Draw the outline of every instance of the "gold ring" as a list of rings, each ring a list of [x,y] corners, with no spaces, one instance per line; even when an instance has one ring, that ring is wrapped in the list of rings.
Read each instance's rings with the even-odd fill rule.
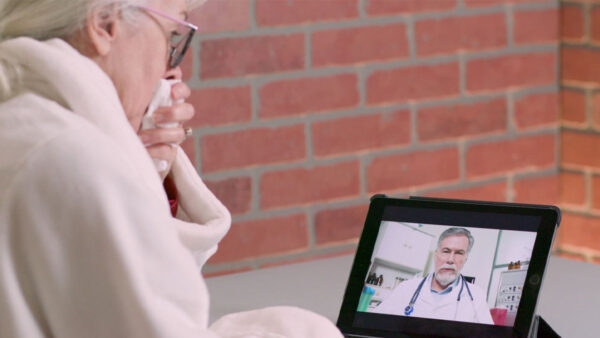
[[[193,132],[193,129],[190,127],[185,127],[184,130],[185,136],[188,137],[192,136]]]

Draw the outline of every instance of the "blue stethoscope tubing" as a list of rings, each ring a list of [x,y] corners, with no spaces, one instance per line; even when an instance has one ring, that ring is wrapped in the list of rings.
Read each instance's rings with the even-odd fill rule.
[[[410,316],[414,310],[414,305],[416,302],[422,288],[428,276],[425,276],[418,286],[404,312],[406,316]],[[472,302],[474,300],[467,282],[465,278],[461,273],[460,277],[462,282],[457,298],[457,303],[460,302],[461,296],[464,288],[466,285],[467,292]]]

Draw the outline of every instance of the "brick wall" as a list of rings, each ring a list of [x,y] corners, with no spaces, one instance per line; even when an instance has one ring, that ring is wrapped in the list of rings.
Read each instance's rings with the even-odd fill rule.
[[[561,84],[561,146],[560,151],[562,155],[560,160],[562,208],[565,213],[563,224],[559,239],[558,251],[563,255],[575,259],[584,260],[600,263],[600,1],[569,0],[561,2]]]
[[[562,7],[556,0],[211,0],[192,13],[191,20],[201,27],[192,54],[184,64],[185,78],[193,90],[192,102],[197,106],[194,139],[186,141],[185,148],[204,179],[234,214],[234,226],[205,270],[211,275],[353,252],[363,224],[370,195],[381,192],[394,196],[420,195],[521,202],[558,203],[562,178],[583,186],[591,179],[600,187],[600,178],[578,165],[567,168],[567,160],[560,160],[559,96],[568,96],[576,107],[585,98],[598,99],[591,88],[574,84],[559,86],[559,16],[577,16],[583,4]],[[573,123],[563,132],[579,143],[595,137],[580,120],[582,112],[571,112]],[[599,56],[579,35],[576,26],[561,32],[572,35],[576,45],[587,44],[570,52],[583,53],[592,60]],[[572,192],[577,211],[591,202]],[[575,228],[587,226],[580,216],[568,215]],[[560,243],[578,245],[568,234],[562,238]],[[600,208],[600,196],[594,202]]]

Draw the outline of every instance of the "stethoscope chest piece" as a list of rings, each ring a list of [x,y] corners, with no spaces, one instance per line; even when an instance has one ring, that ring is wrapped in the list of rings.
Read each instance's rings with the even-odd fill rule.
[[[406,316],[410,316],[413,312],[414,311],[414,307],[411,305],[407,305],[409,306],[405,307],[405,314]]]

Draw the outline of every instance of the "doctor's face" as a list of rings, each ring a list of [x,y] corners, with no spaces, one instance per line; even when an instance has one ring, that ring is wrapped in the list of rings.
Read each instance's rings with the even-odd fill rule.
[[[435,253],[434,258],[436,280],[444,286],[454,282],[461,271],[467,259],[467,251],[469,244],[468,236],[463,235],[454,235],[444,238]]]

